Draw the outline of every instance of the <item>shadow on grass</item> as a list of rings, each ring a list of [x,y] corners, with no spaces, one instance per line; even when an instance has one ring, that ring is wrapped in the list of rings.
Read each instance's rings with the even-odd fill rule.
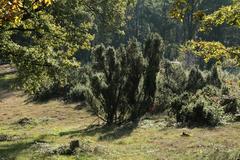
[[[25,101],[26,104],[32,103],[37,104],[45,104],[49,102],[49,101],[56,100],[63,100],[63,96],[64,97],[67,90],[66,87],[59,87],[58,85],[54,85],[54,86],[49,87],[51,88],[46,88],[44,89],[40,92],[38,92],[28,97]]]
[[[0,159],[13,160],[17,158],[21,152],[31,147],[34,143],[35,142],[20,142],[16,143],[3,145],[0,145]]]
[[[85,136],[94,136],[99,134],[100,135],[98,139],[100,141],[111,141],[119,139],[123,137],[129,136],[138,126],[138,123],[136,122],[134,123],[130,123],[120,126],[109,126],[91,125],[85,129],[79,130],[75,130],[71,131],[63,132],[60,133],[60,136],[80,136],[78,135]]]
[[[11,97],[13,94],[11,91],[7,90],[3,90],[1,91],[0,89],[0,101],[7,98]]]
[[[24,151],[26,151],[31,148],[31,147],[37,143],[47,143],[44,139],[48,136],[50,136],[45,134],[46,135],[41,135],[36,138],[32,139],[26,139],[22,141],[9,141],[9,144],[1,144],[1,141],[0,144],[0,160],[14,160],[18,158]]]
[[[15,75],[11,74],[12,75],[0,76],[0,100],[7,98],[11,96],[12,96],[12,92],[11,92],[13,84],[14,84],[16,79],[15,80]]]
[[[99,137],[99,140],[102,141],[108,141],[119,139],[123,137],[130,136],[130,135],[134,130],[135,129],[138,127],[138,123],[133,123],[129,124],[116,128],[115,127],[112,131],[105,134]]]
[[[3,76],[0,76],[0,89],[11,89],[11,87],[14,83],[15,81],[16,83],[16,78],[15,74],[7,74]]]
[[[49,98],[49,97],[38,99],[33,96],[28,96],[24,101],[24,102],[26,105],[31,104],[37,104],[41,105],[42,104],[46,104],[50,102],[52,100],[56,100],[53,98]]]

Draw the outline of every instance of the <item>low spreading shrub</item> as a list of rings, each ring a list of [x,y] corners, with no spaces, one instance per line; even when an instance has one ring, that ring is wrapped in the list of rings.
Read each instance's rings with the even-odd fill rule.
[[[70,89],[67,94],[67,100],[70,101],[77,102],[86,100],[85,95],[87,88],[87,87],[82,84],[78,84],[76,85],[71,88]]]
[[[172,105],[171,105],[173,112],[176,116],[176,120],[181,123],[185,125],[192,126],[215,126],[219,124],[223,121],[223,116],[224,112],[223,107],[219,106],[220,96],[220,91],[218,88],[211,86],[207,86],[202,89],[198,90],[196,94],[190,93],[185,93],[176,98],[172,101]]]
[[[66,101],[75,102],[85,101],[86,99],[85,94],[88,92],[89,88],[90,81],[89,78],[89,74],[90,70],[89,66],[86,65],[85,67],[82,67],[76,70],[70,71],[67,76],[68,80],[67,85],[68,83],[68,90],[65,96]]]
[[[182,108],[178,115],[178,122],[181,122],[189,126],[215,126],[221,123],[223,114],[223,109],[216,103],[214,103],[208,99],[203,96],[199,96],[201,97],[195,97],[191,98],[190,102]]]
[[[239,112],[240,104],[237,99],[238,98],[233,97],[229,97],[229,96],[227,97],[223,97],[221,103],[221,104],[224,108],[225,113],[236,114]]]
[[[170,109],[172,113],[176,115],[176,119],[179,123],[181,121],[180,114],[179,114],[183,107],[184,105],[185,107],[188,103],[189,99],[190,96],[188,92],[184,92],[184,93],[178,96],[175,96],[170,102]]]

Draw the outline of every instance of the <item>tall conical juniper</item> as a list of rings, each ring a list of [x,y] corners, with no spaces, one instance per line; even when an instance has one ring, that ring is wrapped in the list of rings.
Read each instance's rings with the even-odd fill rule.
[[[160,60],[162,60],[164,52],[164,44],[162,38],[157,34],[151,34],[146,42],[145,46],[144,55],[148,63],[147,70],[146,68],[146,73],[144,76],[144,104],[140,112],[140,114],[142,114],[146,112],[149,108],[153,106],[155,98],[156,86],[156,82],[157,74],[159,71]]]

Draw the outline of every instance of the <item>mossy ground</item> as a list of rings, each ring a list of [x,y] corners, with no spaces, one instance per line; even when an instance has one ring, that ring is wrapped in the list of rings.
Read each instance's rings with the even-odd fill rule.
[[[9,136],[16,137],[15,140],[0,142],[0,160],[11,159],[18,160],[39,159],[70,159],[107,159],[111,160],[115,159],[124,160],[151,160],[194,159],[210,159],[223,160],[240,158],[240,123],[234,123],[214,128],[197,128],[189,129],[185,128],[167,127],[166,116],[159,116],[144,120],[138,124],[131,124],[121,127],[103,127],[100,121],[95,117],[86,109],[77,107],[78,104],[66,104],[58,100],[53,100],[42,103],[35,103],[28,100],[28,97],[21,92],[10,90],[14,75],[5,75],[0,78],[0,135],[4,134]],[[43,149],[34,147],[37,142],[43,142],[52,147],[57,147],[64,144],[68,144],[72,140],[80,140],[81,146],[81,150],[75,155],[71,156],[47,155],[40,150]],[[25,117],[33,119],[30,125],[22,126],[16,123],[20,119]],[[191,135],[187,137],[181,136],[183,132],[187,132]]]

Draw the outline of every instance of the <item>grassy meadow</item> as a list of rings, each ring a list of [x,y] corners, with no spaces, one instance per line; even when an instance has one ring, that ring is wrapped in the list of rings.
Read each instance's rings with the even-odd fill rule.
[[[151,160],[193,159],[226,160],[237,160],[240,156],[240,123],[227,124],[214,128],[179,128],[169,122],[165,115],[152,116],[143,118],[138,124],[132,123],[122,126],[117,126],[105,127],[99,119],[91,114],[86,107],[82,108],[81,104],[67,104],[59,100],[53,100],[46,102],[31,102],[28,97],[21,92],[15,90],[11,87],[15,78],[14,74],[7,74],[0,78],[0,160],[53,159],[59,160],[64,159],[68,160],[75,159],[107,159],[111,160],[115,159],[124,160],[128,159]],[[61,146],[68,145],[71,140],[79,140],[80,146],[74,155],[63,155],[52,153],[53,150]],[[20,119],[27,119],[26,123],[20,123]],[[2,139],[3,135],[7,136],[7,139]]]

